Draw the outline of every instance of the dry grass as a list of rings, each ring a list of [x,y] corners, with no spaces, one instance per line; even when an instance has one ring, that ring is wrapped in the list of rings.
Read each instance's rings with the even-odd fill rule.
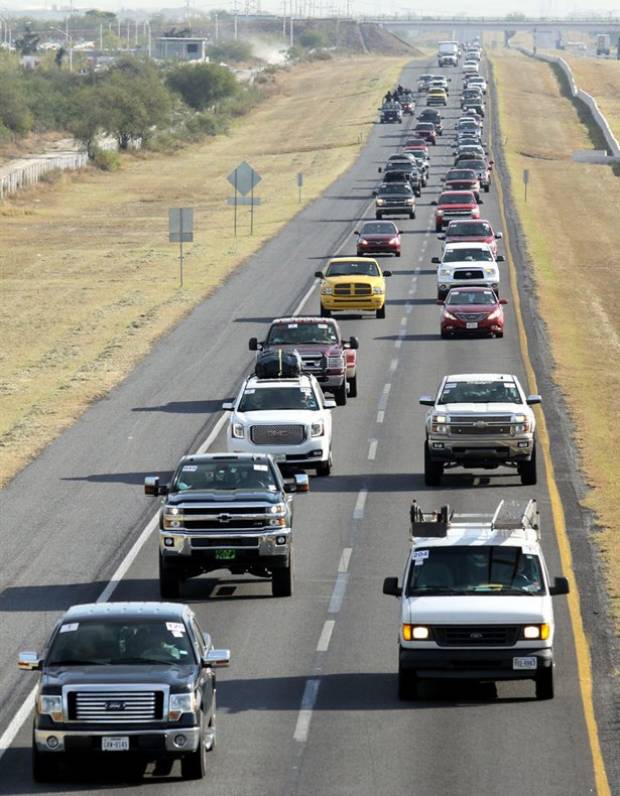
[[[393,84],[407,59],[374,56],[306,65],[279,77],[280,93],[235,124],[230,134],[173,155],[126,156],[122,171],[111,175],[91,170],[22,193],[0,207],[0,267],[2,279],[0,379],[0,475],[4,484],[95,399],[121,380],[160,336],[215,288],[238,265],[298,212],[296,173],[304,172],[304,203],[316,197],[354,161],[376,115],[377,100]],[[256,210],[254,237],[248,235],[248,207],[239,212],[240,237],[233,239],[232,212],[225,199],[233,192],[225,177],[244,158],[264,177],[257,192],[265,203]],[[189,205],[195,208],[195,242],[188,249],[184,290],[178,288],[178,247],[167,242],[168,207]]]
[[[620,299],[620,285],[616,276],[620,234],[617,211],[620,204],[620,183],[608,167],[573,163],[570,156],[574,150],[591,147],[586,128],[580,122],[572,103],[562,97],[552,69],[545,64],[508,51],[494,51],[493,62],[499,89],[501,128],[513,184],[520,187],[523,168],[529,169],[530,179],[527,205],[519,189],[513,197],[526,233],[528,248],[534,265],[541,311],[547,322],[556,368],[554,375],[567,400],[574,425],[583,470],[590,488],[586,502],[596,513],[602,529],[595,537],[607,569],[609,592],[614,616],[620,628],[620,461],[616,454],[620,447],[620,322],[617,310]],[[541,113],[531,113],[531,107],[539,108]]]

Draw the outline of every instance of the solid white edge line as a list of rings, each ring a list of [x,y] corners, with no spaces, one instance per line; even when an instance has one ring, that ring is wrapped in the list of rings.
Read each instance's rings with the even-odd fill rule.
[[[0,760],[10,747],[27,719],[35,704],[35,697],[38,686],[34,686],[25,699],[5,731],[0,738]]]
[[[307,742],[313,709],[317,699],[320,682],[318,678],[307,679],[294,733],[294,740],[301,743]]]
[[[318,641],[316,649],[317,652],[326,652],[328,649],[332,634],[335,624],[335,620],[331,619],[325,620],[325,622]]]
[[[347,572],[352,552],[352,547],[348,547],[343,549],[338,568],[338,573],[343,573]]]

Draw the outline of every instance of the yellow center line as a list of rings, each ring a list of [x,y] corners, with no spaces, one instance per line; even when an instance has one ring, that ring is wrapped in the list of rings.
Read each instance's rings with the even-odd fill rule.
[[[538,411],[537,436],[542,449],[552,513],[562,568],[570,583],[570,592],[567,598],[576,654],[579,686],[592,757],[597,796],[612,796],[603,758],[592,698],[592,669],[590,651],[584,628],[578,585],[573,570],[572,553],[567,531],[565,514],[556,480],[545,416],[540,407]],[[509,230],[505,213],[505,198],[500,179],[494,181],[497,189],[499,210],[503,228],[506,254],[523,362],[531,393],[538,393],[537,379],[530,357],[527,337],[523,319],[516,270],[513,261]],[[489,124],[489,146],[494,150],[493,125]],[[497,88],[491,64],[490,79],[495,93]],[[494,110],[489,99],[489,110]]]

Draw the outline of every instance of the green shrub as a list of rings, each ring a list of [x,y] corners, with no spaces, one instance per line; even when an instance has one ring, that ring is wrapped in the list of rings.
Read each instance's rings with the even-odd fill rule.
[[[103,171],[114,171],[119,169],[121,165],[121,159],[119,153],[113,150],[106,150],[96,149],[92,161],[94,166]]]
[[[207,54],[213,61],[234,62],[246,62],[252,59],[252,46],[249,42],[241,40],[233,40],[211,45],[207,48]]]

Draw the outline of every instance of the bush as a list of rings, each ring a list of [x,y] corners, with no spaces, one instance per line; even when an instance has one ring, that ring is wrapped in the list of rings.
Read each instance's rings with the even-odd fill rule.
[[[119,169],[121,165],[121,159],[119,153],[113,150],[103,150],[96,148],[92,160],[94,166],[103,171],[115,171]]]
[[[7,72],[0,73],[0,124],[12,132],[21,135],[25,135],[32,129],[33,119],[32,115],[28,108],[22,85],[16,74]]]
[[[235,77],[230,70],[216,64],[204,63],[193,65],[185,65],[179,66],[172,70],[167,78],[167,83],[170,89],[178,93],[185,103],[196,110],[200,111],[227,97],[233,96],[238,91],[238,84]]]
[[[207,55],[213,60],[227,62],[246,62],[252,59],[252,46],[249,42],[241,40],[232,40],[226,42],[210,45],[207,49]]]
[[[298,43],[303,47],[307,49],[315,49],[327,47],[329,43],[326,37],[322,32],[315,30],[305,30],[297,38]]]

